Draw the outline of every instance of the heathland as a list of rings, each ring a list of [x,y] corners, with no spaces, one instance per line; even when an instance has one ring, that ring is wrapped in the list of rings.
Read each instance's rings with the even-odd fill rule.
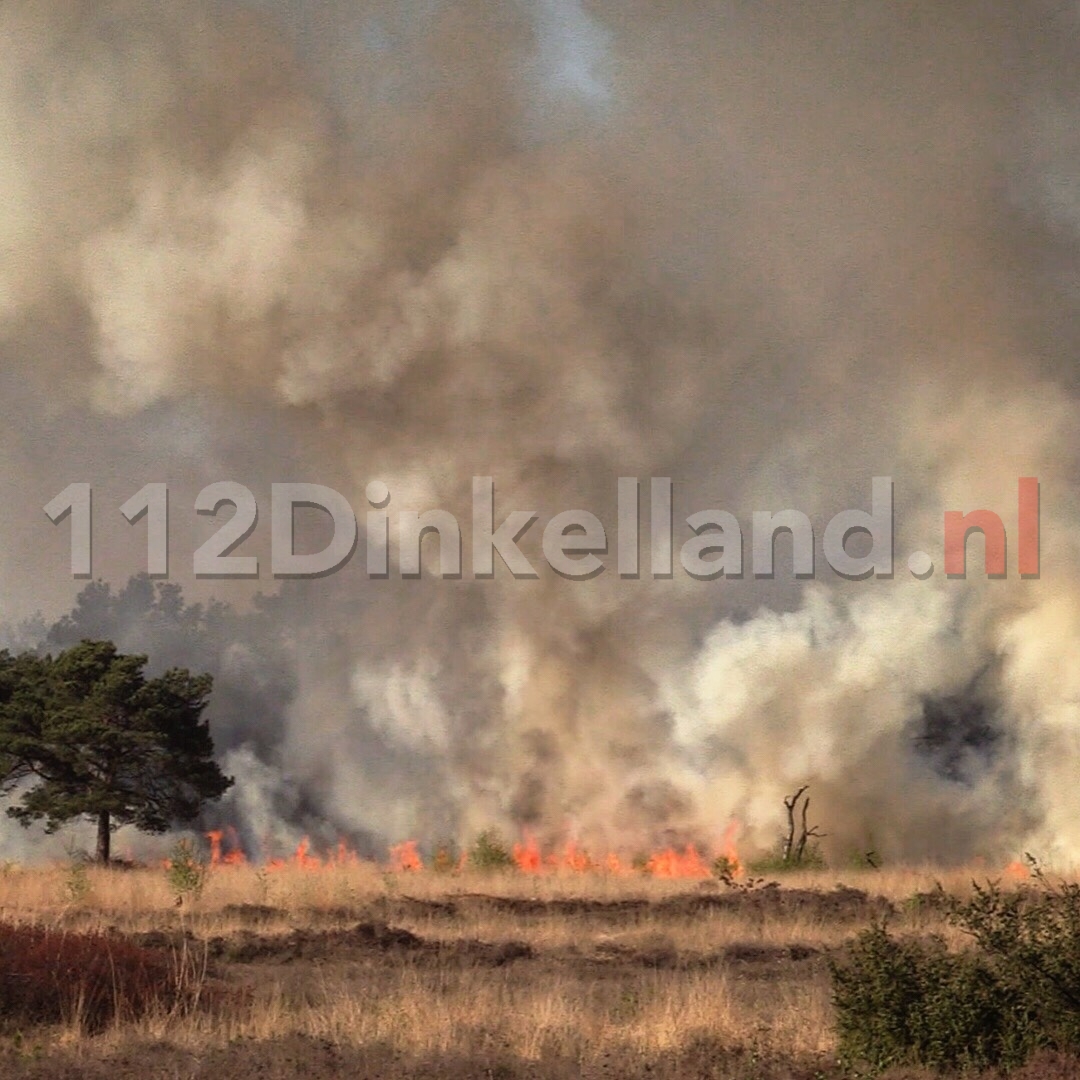
[[[171,867],[9,866],[0,871],[0,1073],[15,1077],[149,1078],[154,1077],[485,1077],[828,1078],[867,1074],[839,1061],[832,964],[843,963],[861,932],[884,919],[898,940],[926,941],[950,950],[968,949],[971,937],[947,917],[945,896],[970,897],[987,867],[788,871],[777,878],[665,878],[644,871],[477,869],[392,869],[353,859],[270,867],[185,863],[182,851]],[[1048,1051],[1013,1074],[1027,1078],[1080,1076],[1080,1063]],[[886,1075],[911,1078],[937,1074],[911,1068]],[[1003,890],[1025,892],[1030,882],[1006,879]]]

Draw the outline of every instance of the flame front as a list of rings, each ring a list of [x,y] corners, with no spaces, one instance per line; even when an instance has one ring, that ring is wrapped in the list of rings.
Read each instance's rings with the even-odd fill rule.
[[[646,865],[646,869],[655,877],[668,878],[706,878],[712,876],[712,869],[701,857],[693,845],[688,845],[682,853],[670,848],[653,854]]]
[[[671,846],[631,861],[615,852],[594,856],[572,839],[568,839],[562,846],[545,853],[533,835],[527,833],[512,847],[511,856],[515,868],[524,874],[559,873],[595,873],[626,876],[636,870],[660,878],[704,879],[713,876],[719,863],[731,875],[741,876],[744,871],[734,843],[740,826],[734,822],[727,827],[713,857],[704,856],[692,843],[679,850]],[[308,871],[316,871],[360,864],[362,857],[343,840],[323,855],[314,851],[310,838],[305,835],[289,858],[274,857],[261,861],[265,870],[276,871],[290,867]],[[210,866],[215,869],[247,865],[249,861],[233,827],[205,833],[210,849]],[[388,848],[388,868],[394,872],[416,872],[426,868],[417,841],[409,838]],[[453,869],[459,871],[468,867],[468,856],[463,854]]]
[[[278,857],[266,859],[262,864],[265,869],[272,871],[295,867],[305,870],[318,870],[351,865],[358,865],[361,861],[359,854],[349,847],[345,840],[339,840],[336,848],[322,855],[312,853],[311,839],[305,836],[300,840],[291,856],[287,859]],[[229,827],[224,830],[211,830],[205,834],[210,846],[210,868],[218,868],[248,865],[249,861],[240,844],[239,837],[233,828]]]

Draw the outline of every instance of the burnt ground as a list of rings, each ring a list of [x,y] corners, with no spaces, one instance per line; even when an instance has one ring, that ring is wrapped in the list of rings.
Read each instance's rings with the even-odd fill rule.
[[[806,915],[829,921],[864,921],[892,912],[894,906],[886,899],[854,888],[839,886],[832,890],[788,889],[770,884],[759,888],[722,891],[709,887],[656,900],[637,898],[604,899],[596,898],[568,898],[542,899],[467,893],[449,899],[433,901],[403,897],[381,898],[371,909],[388,917],[415,916],[427,914],[451,917],[478,910],[495,912],[520,918],[537,917],[545,919],[562,916],[614,922],[624,926],[635,917],[685,918],[716,912],[744,915],[768,915],[790,917]]]
[[[569,917],[624,926],[638,917],[691,917],[719,911],[738,915],[809,916],[829,921],[865,921],[895,911],[891,901],[855,888],[839,886],[831,890],[782,888],[774,883],[757,888],[738,888],[725,892],[709,881],[697,890],[654,900],[637,897],[610,899],[579,897],[546,899],[478,893],[463,893],[437,900],[404,896],[380,897],[358,908],[345,907],[312,909],[303,913],[309,921],[338,922],[356,917],[360,912],[383,922],[397,922],[426,917],[452,919],[476,913],[499,913],[523,919]],[[222,914],[254,927],[289,917],[290,911],[262,904],[233,904],[223,907]],[[937,894],[926,894],[932,900]]]
[[[269,929],[271,924],[289,921],[290,912],[267,905],[247,904],[227,906],[221,913],[242,926],[232,933],[201,938],[194,933],[153,931],[127,935],[133,942],[155,948],[205,947],[211,960],[228,965],[283,965],[302,961],[331,962],[378,960],[441,967],[499,967],[514,962],[530,961],[588,969],[618,963],[627,967],[704,968],[733,963],[765,965],[814,959],[823,951],[809,944],[769,945],[750,940],[691,954],[678,951],[658,933],[653,941],[630,946],[591,938],[600,930],[630,931],[723,912],[754,919],[810,917],[832,925],[849,924],[855,929],[894,911],[891,902],[855,889],[840,887],[830,892],[769,888],[721,893],[707,891],[673,896],[660,900],[571,898],[546,900],[471,893],[444,900],[383,896],[363,906],[316,909],[297,913],[304,926],[284,932]],[[579,926],[582,945],[544,949],[541,955],[525,940],[484,941],[470,938],[445,940],[416,933],[400,924],[424,920],[437,927],[488,914],[507,917],[523,932],[557,919]]]
[[[616,977],[640,968],[687,970],[733,965],[758,977],[781,977],[793,966],[812,962],[821,969],[824,950],[804,942],[774,946],[749,939],[706,951],[682,952],[662,933],[653,933],[633,945],[595,938],[597,931],[652,928],[717,912],[781,919],[807,915],[831,924],[851,924],[854,929],[893,910],[888,900],[842,887],[830,892],[766,888],[726,893],[705,892],[673,896],[662,900],[573,898],[546,900],[471,893],[447,901],[385,896],[361,907],[320,909],[301,913],[304,926],[283,933],[266,928],[289,917],[285,910],[263,905],[234,905],[222,912],[243,926],[233,933],[202,938],[193,933],[155,931],[128,935],[137,944],[173,950],[183,944],[204,949],[219,971],[224,967],[251,976],[258,968],[276,968],[308,962],[324,964],[408,965],[446,969],[499,968],[509,964],[528,965],[534,974],[555,967],[582,975]],[[581,943],[538,950],[525,940],[427,937],[400,925],[421,920],[439,928],[487,914],[505,916],[524,933],[557,918],[579,926]]]

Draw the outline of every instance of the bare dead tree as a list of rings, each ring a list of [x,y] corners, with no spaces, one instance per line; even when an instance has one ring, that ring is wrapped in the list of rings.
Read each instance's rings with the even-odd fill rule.
[[[782,856],[784,863],[790,865],[801,865],[805,857],[809,840],[826,836],[817,827],[808,825],[808,810],[811,798],[806,794],[809,785],[804,785],[792,795],[784,798],[784,805],[787,812],[788,830],[784,840]],[[800,818],[800,831],[796,840],[796,812],[802,799]]]
[[[803,801],[801,820],[801,834],[797,843],[794,861],[797,865],[801,864],[805,855],[808,839],[813,838],[820,838],[824,836],[819,830],[817,826],[808,827],[807,820],[808,809],[810,802],[808,794]]]
[[[787,812],[788,824],[788,830],[783,844],[782,859],[785,864],[791,862],[795,841],[795,809],[802,795],[807,791],[808,785],[804,785],[790,797],[785,797],[783,801]]]

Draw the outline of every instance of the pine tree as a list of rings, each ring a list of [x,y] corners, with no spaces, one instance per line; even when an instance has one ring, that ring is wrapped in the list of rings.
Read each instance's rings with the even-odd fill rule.
[[[146,656],[120,654],[113,642],[86,640],[54,657],[0,653],[0,793],[18,797],[7,813],[25,825],[41,819],[50,833],[78,817],[88,816],[97,822],[97,860],[109,862],[111,832],[125,823],[151,833],[165,833],[172,825],[193,820],[205,801],[219,798],[232,784],[215,763],[208,723],[202,718],[212,686],[212,677],[175,668],[154,679],[145,678]]]

